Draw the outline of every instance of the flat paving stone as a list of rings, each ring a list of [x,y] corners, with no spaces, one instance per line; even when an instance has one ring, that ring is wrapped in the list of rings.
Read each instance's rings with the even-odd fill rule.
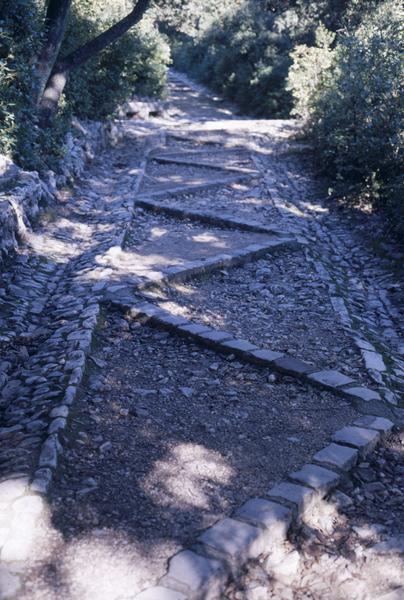
[[[306,464],[298,471],[289,474],[290,478],[310,487],[323,494],[327,493],[327,492],[338,484],[340,477],[337,473],[328,469],[311,464]]]
[[[374,430],[353,426],[347,426],[338,431],[333,434],[332,438],[334,442],[345,444],[352,446],[358,449],[361,455],[365,455],[373,449],[377,443],[380,437],[380,433]]]
[[[199,538],[200,541],[229,556],[232,561],[237,563],[248,558],[255,558],[264,550],[264,542],[263,544],[264,534],[258,528],[236,520],[231,518],[226,518],[216,524],[205,531]]]
[[[325,371],[322,371],[309,374],[309,379],[332,387],[340,387],[345,385],[352,384],[354,380],[337,371],[333,370],[329,370]]]
[[[267,494],[270,498],[282,500],[295,505],[299,512],[308,508],[312,504],[316,494],[314,490],[310,488],[292,483],[286,482],[281,482],[269,490]]]
[[[394,426],[393,422],[388,419],[380,417],[368,415],[364,415],[355,420],[354,425],[360,427],[374,429],[383,433],[387,433],[391,431]]]
[[[177,581],[183,584],[193,592],[201,592],[201,598],[205,590],[205,597],[209,598],[214,595],[215,591],[220,589],[225,580],[226,576],[223,566],[219,561],[201,556],[189,550],[185,550],[172,558],[170,561],[166,579],[168,581],[172,580]]]
[[[357,461],[358,457],[358,452],[356,449],[332,443],[325,448],[314,454],[313,459],[314,461],[327,464],[338,468],[344,471],[349,471]]]
[[[262,527],[268,530],[269,535],[268,537],[269,545],[273,546],[286,538],[287,533],[292,517],[292,511],[288,508],[280,504],[263,499],[255,498],[248,501],[236,511],[235,516],[249,522],[254,525]]]

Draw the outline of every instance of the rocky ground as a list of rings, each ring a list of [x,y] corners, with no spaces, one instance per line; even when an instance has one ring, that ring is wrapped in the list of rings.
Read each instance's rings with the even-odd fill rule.
[[[252,263],[240,268],[223,271],[204,280],[181,283],[155,291],[150,291],[147,295],[174,314],[182,315],[195,321],[228,331],[255,344],[292,355],[323,368],[331,368],[337,363],[347,375],[356,377],[369,384],[369,378],[363,369],[361,356],[358,348],[353,347],[351,339],[344,330],[343,325],[335,322],[335,314],[325,284],[319,280],[315,270],[306,260],[304,251],[289,252],[283,251],[275,256]]]
[[[238,582],[230,586],[225,597],[229,600],[337,600],[370,600],[381,597],[387,600],[401,600],[404,596],[402,585],[404,580],[404,511],[403,507],[404,459],[404,438],[403,434],[390,436],[378,449],[357,466],[348,480],[338,489],[312,514],[308,516],[277,554],[268,559],[251,564]]]
[[[92,356],[93,366],[81,398],[77,401],[63,465],[53,487],[50,506],[54,525],[66,540],[55,561],[50,560],[44,575],[51,569],[62,574],[72,560],[72,548],[80,550],[80,561],[88,562],[94,539],[114,544],[121,537],[126,538],[125,549],[135,569],[126,571],[115,590],[117,598],[130,583],[133,592],[138,592],[164,574],[167,559],[195,537],[196,532],[204,529],[231,512],[249,497],[260,495],[286,471],[295,469],[327,440],[330,434],[354,417],[355,413],[347,403],[336,403],[333,395],[314,390],[287,377],[279,377],[240,363],[233,357],[223,357],[161,332],[129,323],[118,317],[108,315],[97,338],[98,349]],[[100,583],[104,581],[102,572],[111,565],[104,558],[90,580],[80,588],[81,599],[104,598]],[[30,589],[31,598],[70,598],[71,590],[58,587],[54,595],[36,596]],[[74,567],[79,575],[82,568],[76,561]]]
[[[124,121],[121,144],[103,153],[29,235],[14,262],[6,265],[0,287],[0,381],[2,414],[0,432],[0,544],[1,550],[0,599],[30,600],[133,600],[140,591],[155,584],[166,571],[168,558],[194,543],[199,533],[254,496],[262,495],[326,444],[335,430],[351,422],[359,414],[344,397],[196,344],[113,311],[145,299],[177,315],[230,332],[263,346],[303,358],[317,367],[342,370],[379,394],[381,405],[398,423],[402,417],[400,390],[404,371],[399,283],[391,263],[370,249],[362,230],[378,222],[365,214],[354,219],[331,208],[299,154],[305,149],[290,137],[298,130],[292,121],[254,121],[237,118],[230,108],[177,76],[172,79],[165,114],[151,121]],[[362,461],[349,481],[275,552],[250,563],[225,593],[232,600],[320,598],[370,600],[400,585],[402,540],[398,537],[403,484],[401,439],[394,433],[375,454]],[[191,214],[177,218],[163,213],[169,203],[187,210],[209,211],[209,225]],[[136,203],[152,197],[157,201],[152,213]],[[238,257],[239,266],[223,266],[223,256]],[[243,251],[263,247],[260,258]],[[293,244],[282,244],[286,234],[293,234]],[[203,278],[191,278],[190,264]],[[377,569],[388,574],[375,580]],[[264,224],[277,231],[261,231]],[[213,165],[241,171],[218,170]],[[274,242],[283,250],[271,251]]]

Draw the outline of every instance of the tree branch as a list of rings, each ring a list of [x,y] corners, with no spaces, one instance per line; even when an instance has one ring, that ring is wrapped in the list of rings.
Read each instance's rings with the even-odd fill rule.
[[[55,70],[59,70],[66,73],[78,67],[89,59],[97,54],[120,37],[141,20],[150,3],[150,0],[138,0],[132,11],[120,21],[112,26],[107,30],[88,42],[57,62],[55,66]]]
[[[128,15],[112,26],[107,30],[61,59],[55,63],[40,102],[40,126],[47,127],[56,111],[61,96],[67,81],[70,71],[80,66],[115,41],[141,20],[150,3],[150,0],[138,0],[134,8]]]

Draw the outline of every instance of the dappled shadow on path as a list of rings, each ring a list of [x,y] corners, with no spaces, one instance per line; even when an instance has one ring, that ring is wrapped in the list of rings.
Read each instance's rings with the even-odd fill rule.
[[[125,597],[129,583],[133,593],[163,575],[167,559],[185,544],[192,544],[201,530],[232,511],[248,498],[262,494],[287,471],[296,468],[325,442],[330,432],[353,417],[352,409],[329,394],[314,391],[287,378],[269,384],[266,370],[240,364],[161,332],[130,325],[119,317],[105,314],[106,321],[97,341],[98,348],[93,354],[95,361],[75,407],[63,464],[57,474],[50,503],[54,526],[63,536],[57,555],[53,554],[42,574],[58,600],[87,600]],[[113,595],[109,584],[112,579],[115,587]],[[49,572],[57,575],[51,584]]]
[[[87,363],[87,376],[62,440],[66,449],[50,498],[49,513],[51,524],[28,561],[26,589],[20,597],[26,600],[119,600],[133,597],[137,591],[155,581],[164,571],[167,559],[183,545],[194,543],[198,532],[230,512],[248,498],[264,494],[270,485],[311,457],[312,452],[326,443],[331,432],[350,421],[356,414],[343,400],[283,377],[277,380],[265,370],[243,365],[163,334],[133,325],[109,314],[102,314],[97,342]],[[26,379],[38,364],[38,352],[71,317],[59,313],[65,298],[97,304],[110,284],[125,284],[139,276],[138,263],[146,265],[146,276],[168,264],[182,264],[195,247],[197,255],[213,255],[251,239],[252,235],[179,226],[170,244],[171,228],[166,220],[143,231],[151,240],[135,239],[121,251],[122,238],[131,217],[130,202],[138,166],[128,139],[121,146],[101,157],[47,227],[32,234],[30,256],[66,268],[54,292],[50,292],[40,313],[30,321],[31,334],[42,328],[41,337],[25,340],[25,352],[15,351],[12,374],[16,379],[24,369]],[[62,403],[70,374],[62,370],[55,397],[29,406],[29,397],[18,392],[7,400],[9,408],[25,411],[28,419],[41,409],[46,418],[51,408]],[[277,144],[268,149],[244,125],[243,134],[238,135],[236,123],[231,127],[234,145],[257,152],[263,158],[276,154]],[[306,213],[287,203],[284,209],[300,221],[326,218],[327,209]],[[83,326],[79,317],[67,345],[69,353],[82,347],[74,336]],[[201,137],[223,140],[222,129],[216,136],[215,123],[202,130]],[[270,204],[270,198],[259,197],[252,193],[251,203]],[[55,362],[45,374],[51,377],[64,362]],[[11,449],[20,442],[17,435],[6,440]],[[58,342],[60,352],[68,337],[65,332]],[[28,450],[36,462],[39,446]],[[268,130],[281,132],[281,126],[275,125]]]

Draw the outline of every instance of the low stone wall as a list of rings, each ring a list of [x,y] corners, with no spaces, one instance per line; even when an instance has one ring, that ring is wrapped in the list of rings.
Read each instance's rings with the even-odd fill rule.
[[[110,145],[115,145],[122,138],[122,130],[119,124],[114,122],[102,123],[94,122],[84,123],[74,120],[72,124],[72,131],[67,135],[66,142],[67,150],[66,155],[57,174],[51,171],[40,177],[36,171],[28,172],[18,167],[7,157],[0,155],[0,262],[15,251],[41,210],[50,205],[57,199],[57,189],[80,176],[88,162],[92,160],[99,151]]]

